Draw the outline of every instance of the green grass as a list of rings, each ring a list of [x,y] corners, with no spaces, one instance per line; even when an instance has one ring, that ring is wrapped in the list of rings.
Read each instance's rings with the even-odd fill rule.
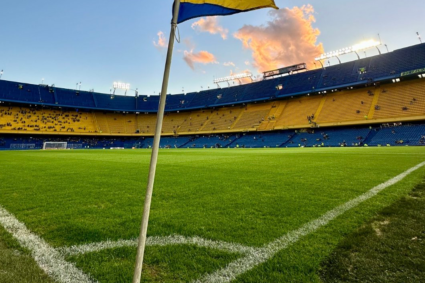
[[[21,282],[33,282],[31,283],[53,282],[38,266],[27,250],[22,248],[16,240],[0,226],[0,283]]]
[[[404,282],[425,282],[425,195],[425,183],[421,183],[411,193],[394,204],[384,209],[368,223],[364,225],[358,230],[345,238],[336,249],[322,265],[321,276],[324,282]]]
[[[189,282],[206,273],[212,272],[223,267],[225,264],[237,259],[238,255],[232,254],[230,255],[216,250],[201,248],[190,246],[169,246],[165,247],[149,247],[146,252],[146,260],[144,263],[144,271],[142,275],[142,282]],[[77,266],[85,270],[101,282],[132,282],[134,269],[134,260],[136,257],[136,249],[132,248],[118,248],[111,250],[106,250],[96,253],[91,253],[87,255],[69,257],[69,260],[77,263]]]
[[[415,147],[393,148],[325,148],[281,149],[160,150],[148,236],[165,236],[176,234],[237,243],[255,247],[260,247],[314,219],[425,160],[425,148]],[[94,151],[56,151],[0,152],[0,204],[55,248],[107,240],[130,239],[138,236],[148,172],[150,154],[149,150]],[[237,282],[319,282],[320,263],[327,257],[342,239],[374,216],[376,212],[400,199],[422,180],[425,174],[425,169],[421,168],[402,181],[386,190],[279,253],[269,261],[238,277]],[[148,247],[146,260],[149,272],[145,275],[146,282],[163,282],[186,281],[225,266],[234,256],[186,246],[174,246],[160,249]],[[126,248],[79,256],[70,259],[101,282],[128,282],[134,263],[134,249]],[[186,257],[183,264],[177,259],[190,251],[193,255],[192,263]],[[106,270],[120,270],[112,274]],[[174,252],[177,258],[169,258]]]

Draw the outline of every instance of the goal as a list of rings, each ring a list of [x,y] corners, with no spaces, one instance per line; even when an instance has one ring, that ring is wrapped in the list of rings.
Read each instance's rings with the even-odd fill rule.
[[[67,149],[67,142],[44,142],[43,145],[43,150],[63,150]]]

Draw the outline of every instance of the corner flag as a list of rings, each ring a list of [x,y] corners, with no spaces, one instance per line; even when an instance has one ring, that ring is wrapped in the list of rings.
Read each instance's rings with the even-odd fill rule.
[[[133,283],[140,283],[143,263],[144,252],[146,244],[148,224],[157,162],[162,127],[165,108],[168,83],[174,43],[175,33],[177,24],[196,17],[219,15],[228,15],[268,7],[278,9],[273,0],[175,0],[173,6],[173,14],[166,61],[157,115],[157,120],[152,150],[150,166],[142,219],[141,223],[135,267],[133,279]]]
[[[177,23],[181,23],[185,21],[193,18],[205,16],[228,15],[264,8],[273,8],[278,9],[273,0],[181,0]]]

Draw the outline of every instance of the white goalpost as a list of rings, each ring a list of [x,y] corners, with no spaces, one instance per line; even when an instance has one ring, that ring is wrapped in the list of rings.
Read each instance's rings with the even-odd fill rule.
[[[67,148],[67,142],[44,142],[43,145],[43,150],[66,150]]]

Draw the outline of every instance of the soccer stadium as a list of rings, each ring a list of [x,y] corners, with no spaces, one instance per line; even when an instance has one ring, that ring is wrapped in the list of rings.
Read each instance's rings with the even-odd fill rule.
[[[323,59],[334,58],[339,54],[323,54],[317,66],[311,68],[304,62],[295,62],[290,66],[264,72],[261,79],[246,83],[167,95],[159,145],[158,160],[141,281],[149,282],[425,282],[424,230],[425,186],[425,44],[421,43],[381,53],[382,43],[375,42],[360,49],[377,48],[380,54],[362,57],[352,50],[359,58],[334,64],[322,64]],[[160,95],[106,93],[67,88],[58,85],[5,80],[0,77],[0,253],[0,282],[132,282],[146,187],[159,110]]]

